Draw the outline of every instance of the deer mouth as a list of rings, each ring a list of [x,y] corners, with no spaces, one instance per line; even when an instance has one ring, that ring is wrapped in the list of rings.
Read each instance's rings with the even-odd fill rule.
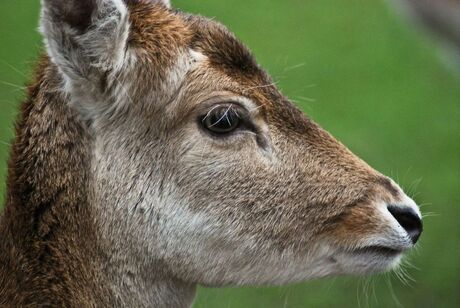
[[[402,256],[407,249],[399,247],[395,247],[380,245],[371,245],[358,248],[349,249],[345,249],[340,252],[335,259],[341,267],[344,274],[361,275],[373,274],[390,271],[397,267],[401,260]]]
[[[377,245],[373,246],[369,246],[353,250],[352,252],[356,254],[371,254],[385,256],[389,257],[393,257],[401,255],[404,251],[404,250],[396,248],[393,248],[385,246],[380,246]]]

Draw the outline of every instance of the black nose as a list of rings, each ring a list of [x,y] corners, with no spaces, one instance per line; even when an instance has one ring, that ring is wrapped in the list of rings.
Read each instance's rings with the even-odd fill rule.
[[[423,230],[423,226],[422,221],[418,215],[413,209],[409,207],[399,206],[388,206],[389,211],[403,228],[404,228],[410,237],[414,245],[417,242]]]

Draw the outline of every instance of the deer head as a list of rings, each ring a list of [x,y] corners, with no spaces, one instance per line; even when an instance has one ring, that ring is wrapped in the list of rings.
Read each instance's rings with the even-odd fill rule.
[[[117,255],[135,268],[161,272],[187,282],[214,286],[280,284],[333,275],[374,273],[391,269],[398,264],[403,253],[414,246],[421,232],[421,217],[418,207],[393,181],[374,170],[306,116],[279,92],[268,75],[257,64],[248,49],[223,26],[214,21],[172,10],[168,1],[129,0],[42,0],[41,28],[49,56],[61,75],[62,86],[71,107],[85,124],[92,137],[91,204],[97,214],[96,220],[101,231],[100,240],[110,244]]]

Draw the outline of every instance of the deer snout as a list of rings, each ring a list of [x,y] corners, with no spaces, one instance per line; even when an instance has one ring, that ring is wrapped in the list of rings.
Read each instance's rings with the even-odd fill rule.
[[[387,184],[382,186],[384,187],[383,195],[385,195],[385,191],[390,192],[391,196],[387,195],[383,199],[384,201],[382,205],[381,210],[386,221],[393,231],[390,232],[389,237],[394,239],[399,238],[397,246],[400,244],[405,243],[400,247],[404,250],[412,248],[418,241],[423,230],[422,216],[419,208],[415,201],[408,197],[400,187],[395,182],[390,179],[381,182]]]
[[[334,233],[334,239],[340,239],[339,246],[341,247],[335,258],[344,273],[353,274],[362,274],[386,271],[393,269],[399,264],[404,253],[412,249],[419,239],[423,229],[422,217],[418,206],[412,199],[408,197],[398,185],[386,178],[382,178],[377,187],[376,200],[351,209],[351,214],[343,222],[339,232]],[[340,246],[340,242],[348,244]]]
[[[401,206],[389,205],[388,210],[391,214],[396,220],[399,224],[407,233],[411,240],[413,244],[416,244],[423,230],[423,225],[422,220],[420,216],[413,207],[406,205]]]

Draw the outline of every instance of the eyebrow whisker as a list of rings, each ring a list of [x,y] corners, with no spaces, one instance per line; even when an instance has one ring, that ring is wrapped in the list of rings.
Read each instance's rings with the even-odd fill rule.
[[[246,93],[250,91],[251,90],[263,88],[267,88],[269,87],[276,86],[277,84],[277,82],[273,82],[273,83],[258,86],[250,87],[249,87],[243,90],[243,93]]]

